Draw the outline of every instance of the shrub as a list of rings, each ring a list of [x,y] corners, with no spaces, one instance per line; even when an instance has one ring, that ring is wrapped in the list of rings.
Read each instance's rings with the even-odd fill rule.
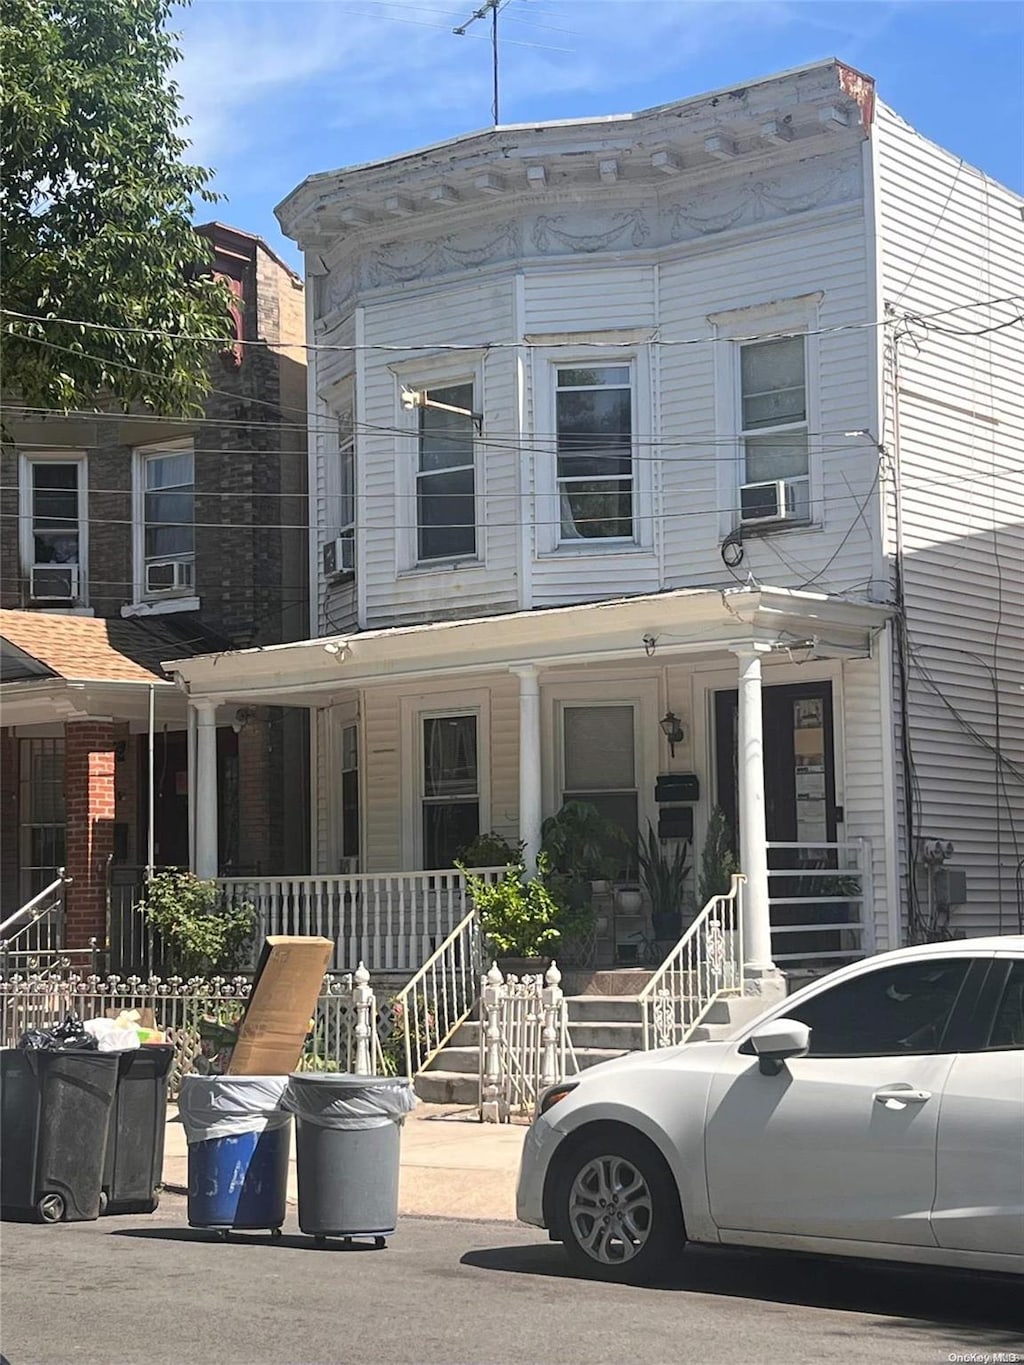
[[[190,872],[166,872],[155,875],[146,884],[140,906],[147,920],[159,934],[173,970],[185,976],[207,975],[216,972],[229,972],[250,965],[248,951],[256,915],[255,908],[248,904],[224,906],[216,882],[200,879]]]

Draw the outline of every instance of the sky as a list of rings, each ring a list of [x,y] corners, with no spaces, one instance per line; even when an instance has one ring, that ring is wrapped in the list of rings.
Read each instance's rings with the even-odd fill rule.
[[[633,112],[833,56],[875,77],[881,98],[927,136],[1016,190],[1024,192],[1024,0],[607,0],[507,0],[500,16],[500,120],[504,124]],[[191,159],[216,169],[214,187],[227,198],[206,214],[262,236],[293,265],[300,266],[298,250],[280,232],[272,209],[308,174],[382,158],[491,125],[492,73],[489,21],[473,23],[462,37],[452,33],[483,0],[195,0],[191,8],[174,11],[183,58],[176,72],[193,146]]]

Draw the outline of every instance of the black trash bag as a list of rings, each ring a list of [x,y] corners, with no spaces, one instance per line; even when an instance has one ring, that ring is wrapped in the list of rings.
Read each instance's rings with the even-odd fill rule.
[[[75,1012],[69,1012],[61,1023],[52,1030],[31,1029],[26,1031],[19,1040],[18,1047],[23,1050],[35,1050],[61,1052],[98,1050],[98,1041],[85,1030],[81,1020]]]

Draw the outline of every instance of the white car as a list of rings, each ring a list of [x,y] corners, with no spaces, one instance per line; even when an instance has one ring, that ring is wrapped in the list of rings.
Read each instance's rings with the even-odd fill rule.
[[[609,1279],[641,1281],[663,1271],[687,1241],[875,1258],[1024,1274],[1024,937],[1009,936],[925,945],[882,954],[836,971],[777,1003],[728,1041],[697,1042],[655,1052],[626,1054],[547,1090],[524,1146],[517,1192],[517,1216],[562,1242],[578,1270]]]

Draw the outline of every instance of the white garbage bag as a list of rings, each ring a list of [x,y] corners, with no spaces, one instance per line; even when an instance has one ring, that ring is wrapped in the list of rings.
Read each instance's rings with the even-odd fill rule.
[[[85,1031],[97,1040],[97,1050],[104,1053],[119,1052],[140,1048],[140,1039],[138,1030],[131,1022],[127,1022],[120,1018],[116,1019],[101,1017],[85,1021],[83,1027]]]
[[[291,1114],[281,1105],[289,1078],[285,1076],[203,1076],[189,1075],[183,1079],[178,1101],[179,1112],[188,1145],[209,1140],[283,1128],[291,1122]]]
[[[326,1128],[345,1130],[365,1130],[383,1127],[393,1123],[402,1124],[406,1115],[416,1107],[417,1099],[410,1081],[404,1078],[357,1076],[344,1073],[295,1073],[289,1077],[283,1103],[303,1122]]]

